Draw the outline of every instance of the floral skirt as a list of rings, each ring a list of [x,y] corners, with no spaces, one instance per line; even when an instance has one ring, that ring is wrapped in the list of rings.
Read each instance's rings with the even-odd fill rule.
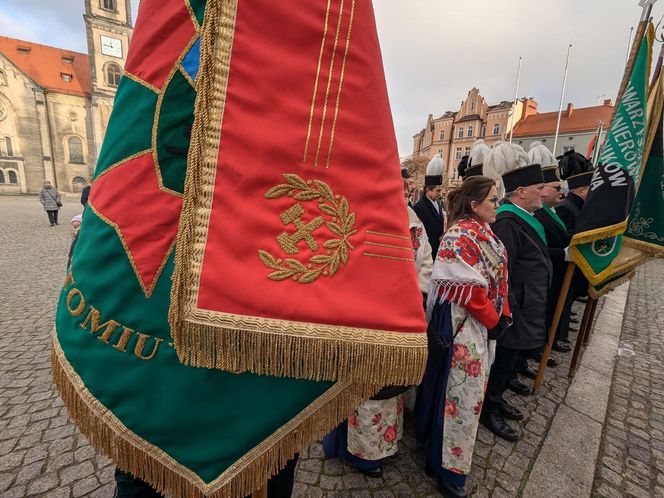
[[[355,410],[348,418],[348,427],[347,448],[348,452],[357,457],[367,460],[379,460],[395,454],[398,448],[398,440],[402,438],[403,428],[403,416],[404,398],[403,394],[398,396],[384,400],[369,400]]]

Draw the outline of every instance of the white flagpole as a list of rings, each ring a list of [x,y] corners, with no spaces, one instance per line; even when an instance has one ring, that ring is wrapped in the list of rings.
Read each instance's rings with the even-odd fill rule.
[[[568,49],[565,68],[562,86],[559,106],[557,122],[553,148],[552,152],[555,156],[557,155],[556,151],[559,133],[564,95],[566,84],[570,55],[572,44],[570,44]]]
[[[516,82],[515,93],[512,111],[510,121],[510,128],[509,143],[512,143],[513,130],[514,122],[514,116],[516,112],[517,101],[521,69],[522,57],[519,57],[517,76]]]

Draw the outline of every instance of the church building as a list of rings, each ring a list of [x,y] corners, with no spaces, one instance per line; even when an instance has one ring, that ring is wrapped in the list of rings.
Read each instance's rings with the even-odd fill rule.
[[[21,40],[0,36],[0,194],[38,193],[46,179],[62,192],[79,192],[92,176],[110,115],[116,90],[121,77],[132,31],[130,0],[85,0],[84,18],[87,36],[88,54],[80,53]]]

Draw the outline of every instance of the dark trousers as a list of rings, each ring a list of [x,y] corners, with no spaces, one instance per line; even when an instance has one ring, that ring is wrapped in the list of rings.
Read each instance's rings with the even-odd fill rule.
[[[115,478],[117,486],[116,492],[113,498],[163,498],[163,495],[157,492],[146,482],[116,468],[115,474]],[[294,458],[288,461],[285,467],[276,475],[268,481],[268,498],[290,498],[293,489],[295,468],[299,454],[296,454]]]
[[[492,366],[487,386],[484,403],[484,408],[488,410],[497,410],[499,405],[503,403],[503,394],[507,388],[509,380],[514,377],[519,360],[523,358],[520,351],[499,346],[496,347],[496,354],[494,362]]]
[[[49,219],[49,223],[52,225],[54,224],[58,224],[58,210],[48,210],[47,213]]]

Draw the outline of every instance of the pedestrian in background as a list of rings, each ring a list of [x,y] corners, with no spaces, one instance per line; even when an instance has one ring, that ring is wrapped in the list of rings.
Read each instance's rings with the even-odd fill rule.
[[[58,210],[62,207],[61,196],[57,189],[48,181],[45,181],[42,189],[39,194],[39,199],[44,209],[47,213],[50,225],[51,226],[58,225]]]

